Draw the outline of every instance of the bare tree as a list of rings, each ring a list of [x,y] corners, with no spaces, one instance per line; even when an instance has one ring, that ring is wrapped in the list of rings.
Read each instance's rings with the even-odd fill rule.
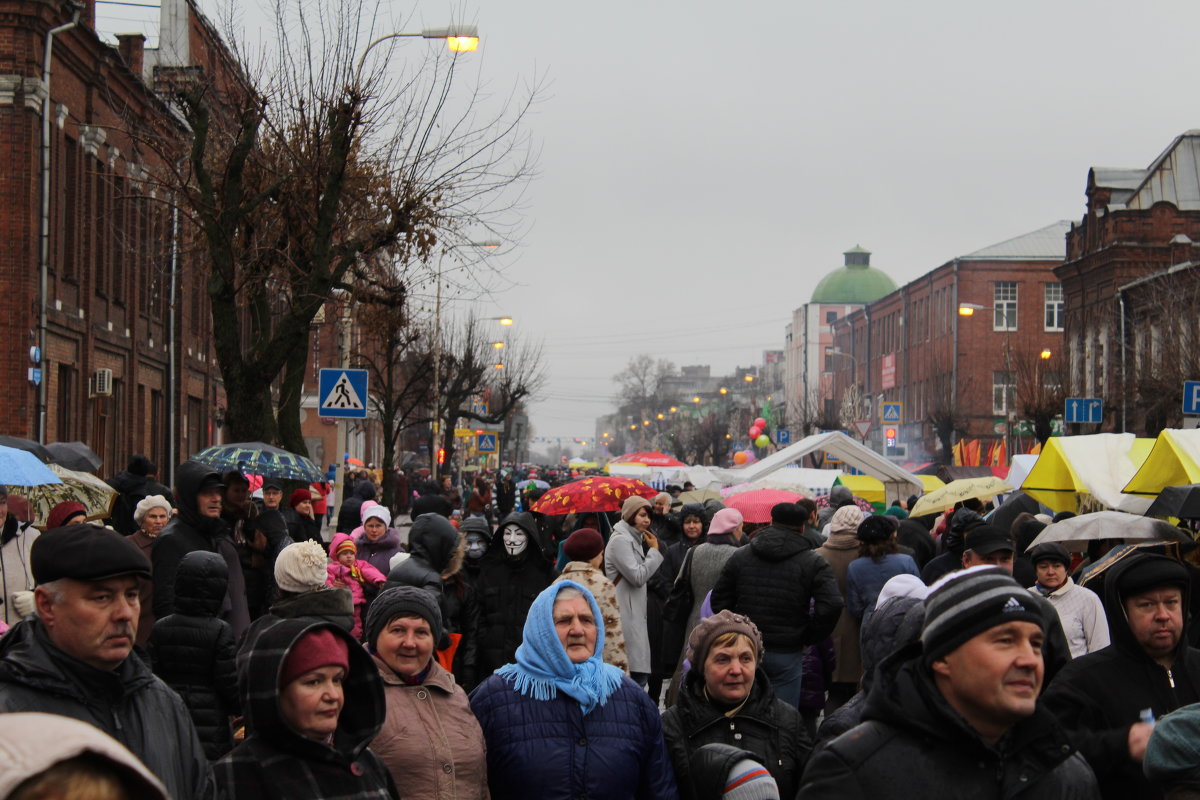
[[[1127,339],[1123,344],[1117,336],[1118,347],[1125,346],[1126,375],[1118,375],[1108,382],[1126,392],[1134,414],[1134,425],[1142,435],[1153,437],[1166,428],[1180,426],[1183,421],[1181,394],[1185,381],[1200,379],[1200,320],[1195,313],[1200,297],[1200,270],[1190,268],[1161,275],[1138,286],[1130,294],[1125,329]],[[1106,404],[1111,408],[1118,408],[1122,399],[1118,391]],[[1119,316],[1112,328],[1120,332]],[[1116,367],[1116,358],[1107,367]]]
[[[618,386],[618,392],[614,399],[618,406],[618,414],[623,419],[632,419],[636,425],[643,421],[656,419],[657,414],[678,403],[678,396],[665,384],[665,379],[675,374],[675,364],[665,359],[656,360],[648,354],[641,354],[631,358],[625,370],[612,377]],[[643,429],[640,441],[645,445],[645,433]]]
[[[926,418],[941,448],[941,462],[950,465],[953,461],[953,448],[955,437],[964,435],[967,429],[968,421],[957,401],[958,396],[969,391],[973,382],[968,379],[955,388],[951,373],[943,373],[934,377],[933,386]]]
[[[1034,353],[1027,350],[1018,350],[1008,355],[1015,379],[1015,408],[1019,416],[1030,421],[1034,435],[1042,446],[1051,437],[1054,419],[1063,413],[1066,393],[1063,383],[1063,358],[1061,354],[1053,354],[1043,358],[1040,353]]]

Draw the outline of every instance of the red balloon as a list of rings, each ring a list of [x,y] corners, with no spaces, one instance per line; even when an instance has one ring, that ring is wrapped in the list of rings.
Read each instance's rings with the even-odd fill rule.
[[[754,425],[761,430],[759,431],[765,431],[767,427],[767,423],[765,419],[760,417],[754,421]]]
[[[753,439],[757,438],[762,433],[761,429],[756,426],[749,427],[748,433],[750,438]]]

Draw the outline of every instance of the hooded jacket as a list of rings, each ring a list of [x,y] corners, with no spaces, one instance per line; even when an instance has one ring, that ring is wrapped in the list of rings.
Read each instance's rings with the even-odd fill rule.
[[[843,608],[832,633],[832,637],[837,658],[831,681],[841,683],[858,683],[863,674],[863,661],[860,650],[860,621],[853,616],[848,609]],[[841,530],[835,531],[831,529],[827,541],[815,551],[830,564],[839,590],[844,599],[846,595],[846,578],[849,564],[858,557],[859,542],[854,530]]]
[[[385,576],[389,575],[391,559],[398,553],[405,552],[399,531],[389,526],[377,541],[371,541],[364,531],[352,538],[357,547],[359,558],[368,562],[378,571]]]
[[[807,800],[823,799],[856,800],[901,796],[935,800],[958,800],[962,798],[1019,798],[1023,800],[1093,800],[1099,797],[1095,776],[1051,714],[1039,704],[1032,715],[1016,723],[996,747],[988,744],[950,705],[937,688],[929,669],[922,664],[921,643],[915,642],[890,655],[880,666],[865,705],[864,722],[815,751],[804,773],[799,796]]]
[[[963,508],[954,512],[940,543],[941,554],[928,561],[922,570],[920,577],[927,585],[931,585],[938,579],[944,575],[962,568],[962,557],[966,531],[984,523],[983,517],[971,510]]]
[[[214,796],[210,767],[184,702],[165,683],[153,675],[142,659],[132,654],[113,671],[100,670],[75,659],[58,649],[50,640],[40,619],[35,616],[18,623],[0,641],[0,713],[35,711],[75,718],[92,725],[127,747],[166,786],[174,800],[190,800]]]
[[[444,516],[432,513],[419,516],[414,520],[409,534],[408,547],[409,557],[387,573],[387,588],[398,586],[412,586],[426,590],[438,598],[444,612],[442,575],[447,572],[458,551],[460,533]]]
[[[399,797],[390,775],[367,745],[382,727],[385,714],[383,688],[374,661],[350,635],[337,626],[301,618],[276,621],[258,628],[242,645],[244,661],[239,667],[239,689],[250,735],[213,767],[221,795],[230,800],[316,800],[351,797],[363,800]],[[306,738],[289,726],[281,711],[279,677],[288,655],[301,637],[315,629],[328,629],[347,642],[350,667],[342,683],[345,699],[331,743]]]
[[[693,768],[693,759],[702,745],[718,743],[744,748],[752,753],[751,757],[769,770],[778,785],[780,798],[793,798],[812,745],[797,710],[775,696],[766,673],[759,666],[749,695],[736,714],[728,717],[705,696],[702,669],[692,669],[687,673],[676,704],[663,714],[664,733],[683,800],[699,800],[703,795],[704,784],[699,782]]]
[[[0,597],[0,621],[12,626],[22,618],[13,606],[12,597],[15,593],[34,590],[35,585],[30,566],[30,549],[40,532],[29,523],[19,521],[11,514],[7,514],[0,529],[0,589],[3,593]]]
[[[512,661],[522,640],[525,618],[531,605],[541,591],[549,585],[553,577],[551,565],[544,557],[539,545],[540,535],[532,516],[527,512],[514,512],[503,519],[483,558],[475,585],[479,600],[479,643],[477,676],[481,681],[496,669]],[[527,534],[528,544],[520,555],[512,557],[505,550],[500,532],[506,524],[516,524]]]
[[[761,631],[766,652],[794,653],[825,638],[833,631],[844,604],[829,564],[811,549],[811,545],[800,532],[770,525],[760,531],[747,547],[739,548],[725,564],[713,590],[711,603],[714,612],[728,609],[751,618]]]
[[[359,480],[354,485],[351,496],[344,499],[338,513],[336,531],[349,534],[356,528],[362,524],[361,515],[361,507],[364,501],[376,499],[376,491],[374,486],[369,480]]]
[[[181,561],[176,580],[176,612],[156,622],[149,641],[149,650],[156,674],[181,697],[188,708],[206,754],[210,760],[216,760],[234,747],[229,717],[241,711],[237,693],[236,648],[231,628],[217,616],[225,596],[228,579],[228,567],[218,554],[200,551],[188,554]]]
[[[109,521],[116,530],[124,535],[131,535],[139,529],[133,515],[137,504],[146,497],[152,495],[161,495],[173,504],[174,500],[170,489],[146,475],[138,475],[128,471],[124,471],[106,481],[118,494]]]
[[[1126,558],[1110,568],[1104,582],[1104,599],[1112,642],[1109,647],[1073,659],[1056,676],[1044,694],[1047,706],[1057,715],[1095,771],[1106,798],[1152,798],[1162,796],[1143,775],[1141,765],[1129,759],[1127,745],[1128,729],[1139,720],[1140,710],[1150,708],[1156,719],[1177,708],[1200,701],[1200,651],[1187,645],[1190,588],[1183,587],[1184,623],[1173,665],[1169,670],[1158,664],[1139,645],[1129,627],[1121,599],[1122,585],[1132,571],[1146,565],[1149,558],[1160,563],[1173,560],[1161,555],[1142,554]]]

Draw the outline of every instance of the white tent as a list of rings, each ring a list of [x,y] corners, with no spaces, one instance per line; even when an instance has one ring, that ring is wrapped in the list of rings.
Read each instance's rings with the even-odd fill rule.
[[[807,437],[759,461],[740,469],[728,470],[727,474],[736,476],[736,482],[754,482],[812,453],[823,452],[839,458],[842,462],[878,479],[884,484],[886,502],[907,497],[913,494],[924,494],[924,488],[919,478],[904,470],[880,454],[866,447],[840,431],[834,431]]]

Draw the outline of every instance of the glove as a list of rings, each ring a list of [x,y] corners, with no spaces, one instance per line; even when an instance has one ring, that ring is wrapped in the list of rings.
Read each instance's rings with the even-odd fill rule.
[[[11,606],[16,613],[22,618],[34,614],[36,609],[33,591],[20,591],[11,594]]]

